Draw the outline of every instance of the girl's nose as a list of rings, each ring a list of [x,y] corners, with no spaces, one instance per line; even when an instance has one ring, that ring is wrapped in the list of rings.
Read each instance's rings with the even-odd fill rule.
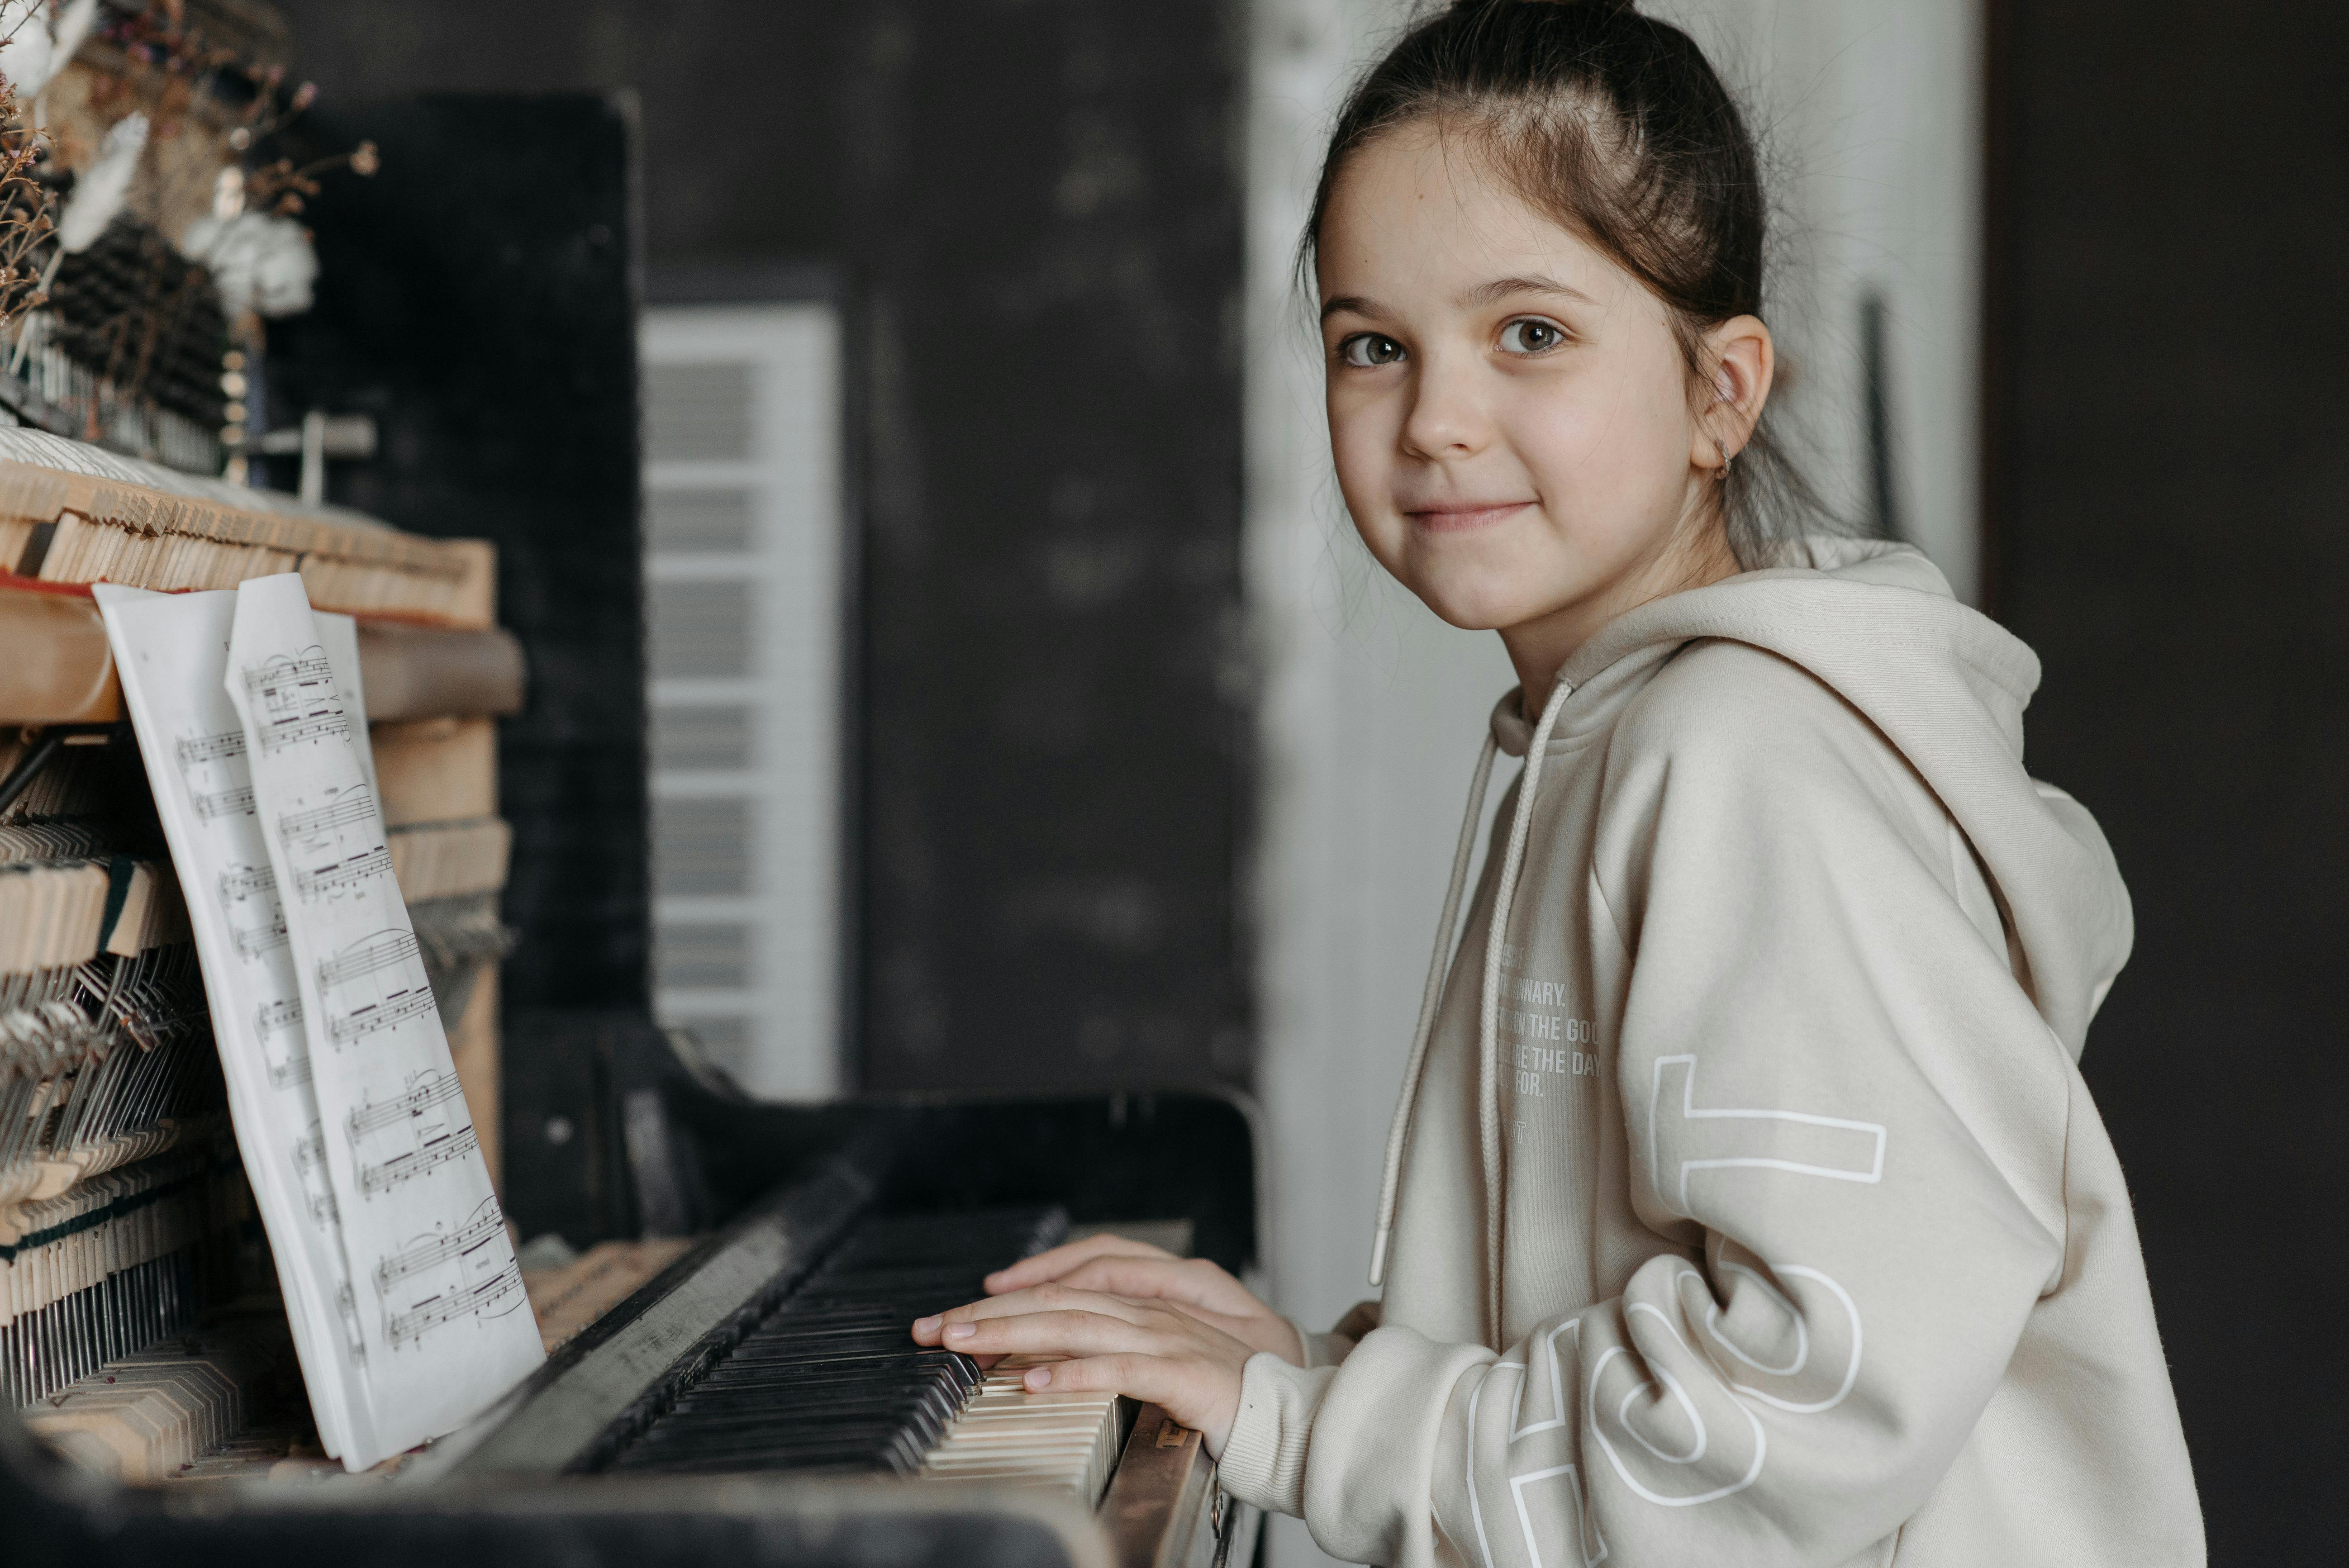
[[[1421,360],[1413,384],[1411,409],[1402,431],[1402,446],[1413,456],[1432,459],[1474,455],[1490,440],[1491,425],[1474,390],[1472,367],[1433,357]]]

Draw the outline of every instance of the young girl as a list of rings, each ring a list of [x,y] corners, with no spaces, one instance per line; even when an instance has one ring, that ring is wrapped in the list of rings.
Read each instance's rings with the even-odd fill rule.
[[[1934,567],[1906,547],[1828,538],[1772,540],[1759,504],[1774,342],[1760,316],[1764,204],[1749,138],[1713,72],[1684,34],[1609,0],[1474,0],[1422,24],[1361,84],[1338,124],[1309,235],[1320,297],[1333,456],[1350,515],[1377,561],[1452,624],[1498,630],[1523,684],[1493,714],[1392,1140],[1368,1303],[1328,1336],[1304,1336],[1213,1266],[1101,1238],[1032,1258],[988,1281],[992,1298],[915,1325],[923,1344],[1073,1357],[1028,1374],[1031,1387],[1120,1388],[1202,1429],[1233,1495],[1304,1518],[1326,1551],[1353,1562],[1493,1565],[2199,1563],[2200,1519],[2119,1167],[2074,1061],[2132,938],[2129,901],[2088,813],[2023,770],[2021,716],[2039,674],[2029,649],[1953,599]],[[1474,827],[1495,749],[1526,759],[1444,978]]]

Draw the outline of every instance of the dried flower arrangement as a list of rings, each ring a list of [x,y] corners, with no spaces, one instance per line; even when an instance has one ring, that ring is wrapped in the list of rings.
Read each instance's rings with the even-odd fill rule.
[[[0,73],[0,332],[6,332],[25,313],[46,303],[40,255],[56,248],[49,242],[55,228],[50,191],[35,174],[45,150],[43,137],[25,121],[15,82]],[[0,52],[15,41],[14,30],[0,41]],[[18,29],[35,19],[29,12],[16,21]]]
[[[374,147],[298,167],[284,158],[248,170],[247,161],[315,98],[315,88],[285,80],[291,39],[281,17],[257,0],[0,0],[0,73],[20,80],[5,121],[25,142],[20,159],[0,131],[0,169],[23,181],[28,222],[46,224],[14,254],[7,178],[0,172],[0,306],[8,304],[12,264],[31,278],[14,311],[0,308],[0,344],[9,347],[0,402],[13,402],[20,418],[191,470],[243,477],[244,447],[261,424],[257,379],[265,320],[308,308],[317,264],[300,214],[333,171],[374,172]]]

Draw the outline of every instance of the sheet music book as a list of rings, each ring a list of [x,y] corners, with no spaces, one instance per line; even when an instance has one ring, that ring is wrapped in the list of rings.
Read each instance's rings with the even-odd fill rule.
[[[96,590],[175,864],[188,899],[244,1161],[271,1240],[323,1442],[354,1470],[459,1427],[538,1367],[543,1354],[392,869],[372,774],[350,623],[311,612],[299,576],[249,581],[236,591],[167,595],[103,585]]]

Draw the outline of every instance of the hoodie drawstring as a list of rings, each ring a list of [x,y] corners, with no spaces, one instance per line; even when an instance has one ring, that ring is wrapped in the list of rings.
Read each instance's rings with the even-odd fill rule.
[[[1539,779],[1549,738],[1573,686],[1562,679],[1556,682],[1528,745],[1488,934],[1480,994],[1478,1089],[1485,1220],[1486,1307],[1489,1343],[1497,1344],[1502,1329],[1502,1178],[1496,1057],[1501,966],[1510,907],[1519,881]],[[1462,831],[1402,1093],[1390,1134],[1370,1284],[1380,1286],[1395,1210],[1400,1168],[1454,937],[1458,906],[1496,746],[1489,737],[1481,754]]]
[[[1495,1068],[1501,985],[1500,975],[1509,913],[1521,872],[1539,779],[1549,738],[1571,686],[1562,679],[1557,681],[1528,745],[1487,941],[1482,986],[1479,1033],[1479,1119],[1484,1167],[1486,1280],[1487,1342],[1497,1347],[1503,1343],[1502,1301],[1503,1181],[1497,1079]]]
[[[1488,731],[1476,765],[1442,912],[1412,1048],[1406,1065],[1400,1098],[1391,1128],[1384,1162],[1369,1284],[1375,1289],[1382,1284],[1385,1257],[1395,1211],[1401,1163],[1454,940],[1459,910],[1498,743]]]

